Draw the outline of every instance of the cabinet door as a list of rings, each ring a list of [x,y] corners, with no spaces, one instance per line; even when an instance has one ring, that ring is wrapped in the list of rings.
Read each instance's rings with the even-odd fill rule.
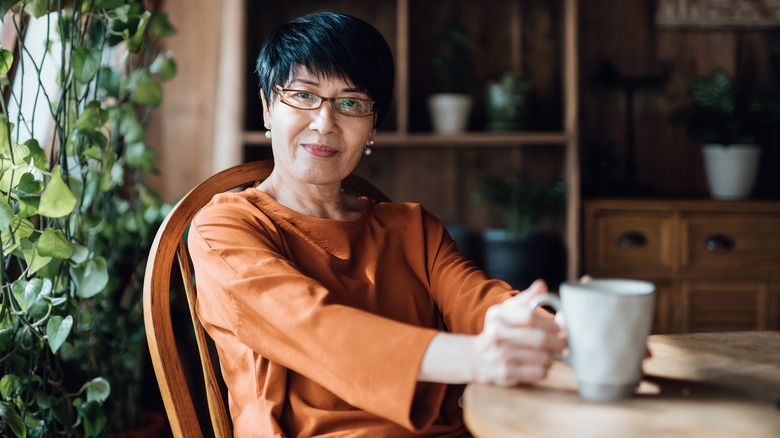
[[[774,329],[776,324],[773,314],[772,284],[770,280],[762,281],[700,281],[692,280],[682,282],[680,291],[681,295],[682,324],[681,328],[683,332],[698,332],[764,330]]]

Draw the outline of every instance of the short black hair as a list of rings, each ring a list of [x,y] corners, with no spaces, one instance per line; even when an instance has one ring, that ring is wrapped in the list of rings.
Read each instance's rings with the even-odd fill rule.
[[[318,12],[298,18],[276,29],[266,38],[257,61],[256,68],[261,88],[269,102],[272,97],[272,87],[277,84],[284,87],[289,81],[296,68],[302,65],[309,71],[318,75],[336,77],[349,82],[375,101],[376,126],[378,126],[388,111],[392,99],[394,80],[394,63],[392,53],[385,39],[374,26],[353,16],[335,12]]]

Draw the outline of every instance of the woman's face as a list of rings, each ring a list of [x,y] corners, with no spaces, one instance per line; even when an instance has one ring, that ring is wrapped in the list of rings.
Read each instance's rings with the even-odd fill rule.
[[[272,148],[276,170],[283,178],[291,178],[300,183],[319,185],[339,183],[353,171],[362,156],[363,148],[374,135],[373,116],[353,117],[336,112],[331,101],[326,101],[319,109],[305,110],[294,108],[284,103],[275,92],[270,96],[262,95],[265,122],[272,132]],[[308,91],[326,98],[339,97],[370,99],[366,94],[357,90],[349,83],[337,78],[323,77],[310,73],[303,67],[297,67],[289,83],[284,84],[283,88]]]

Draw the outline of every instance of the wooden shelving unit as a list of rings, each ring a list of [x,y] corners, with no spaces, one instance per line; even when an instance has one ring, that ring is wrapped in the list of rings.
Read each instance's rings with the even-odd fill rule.
[[[419,116],[420,108],[411,106],[417,74],[431,74],[413,68],[412,52],[419,41],[412,41],[412,21],[420,19],[419,13],[427,8],[447,9],[452,2],[428,0],[421,2],[406,0],[384,0],[375,7],[390,10],[393,1],[395,14],[394,25],[388,31],[387,17],[382,15],[383,32],[395,32],[387,38],[394,52],[396,64],[396,79],[393,118],[390,129],[379,132],[376,141],[383,147],[406,151],[416,148],[432,148],[436,149],[489,147],[524,148],[528,146],[563,149],[562,173],[569,184],[565,230],[568,258],[568,277],[572,279],[579,275],[579,240],[580,200],[578,140],[577,0],[561,0],[560,23],[551,23],[560,31],[562,96],[560,130],[536,132],[514,132],[502,133],[475,131],[457,135],[439,135],[423,131],[412,123]],[[355,9],[355,15],[370,15],[376,13],[363,2],[309,0],[293,5],[263,5],[264,14],[279,14],[279,20],[286,20],[302,11],[328,8],[353,13],[349,8]],[[525,0],[506,0],[501,4],[507,7],[513,18],[509,20],[508,41],[505,48],[491,46],[491,50],[504,50],[514,69],[521,63],[522,25],[520,14]],[[270,146],[260,126],[254,129],[243,124],[239,136],[227,135],[228,142],[221,141],[222,153],[234,157],[246,148]],[[222,30],[224,40],[236,42],[239,32],[247,32],[243,25],[232,29],[228,26]],[[238,106],[241,120],[245,120],[244,105],[233,105],[233,114]],[[231,60],[238,65],[247,60]],[[246,47],[240,46],[232,53],[239,52]],[[249,3],[244,3],[241,8],[248,9]],[[230,90],[235,92],[235,84]]]

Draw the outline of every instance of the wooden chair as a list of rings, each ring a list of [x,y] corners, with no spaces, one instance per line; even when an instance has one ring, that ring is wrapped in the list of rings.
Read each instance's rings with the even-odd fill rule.
[[[216,194],[236,188],[250,186],[268,177],[273,168],[273,160],[242,164],[220,172],[202,182],[179,201],[168,214],[158,231],[152,245],[146,267],[143,289],[143,304],[146,333],[152,361],[171,428],[175,437],[196,438],[204,436],[182,365],[182,358],[179,354],[173,329],[170,300],[171,278],[174,256],[178,259],[198,348],[204,379],[206,397],[214,436],[220,438],[232,436],[229,418],[207,343],[207,337],[195,314],[195,299],[196,291],[184,238],[188,226],[195,215]],[[390,201],[383,193],[361,178],[352,175],[343,181],[343,189],[383,202]],[[194,363],[195,359],[191,357],[189,363]]]

